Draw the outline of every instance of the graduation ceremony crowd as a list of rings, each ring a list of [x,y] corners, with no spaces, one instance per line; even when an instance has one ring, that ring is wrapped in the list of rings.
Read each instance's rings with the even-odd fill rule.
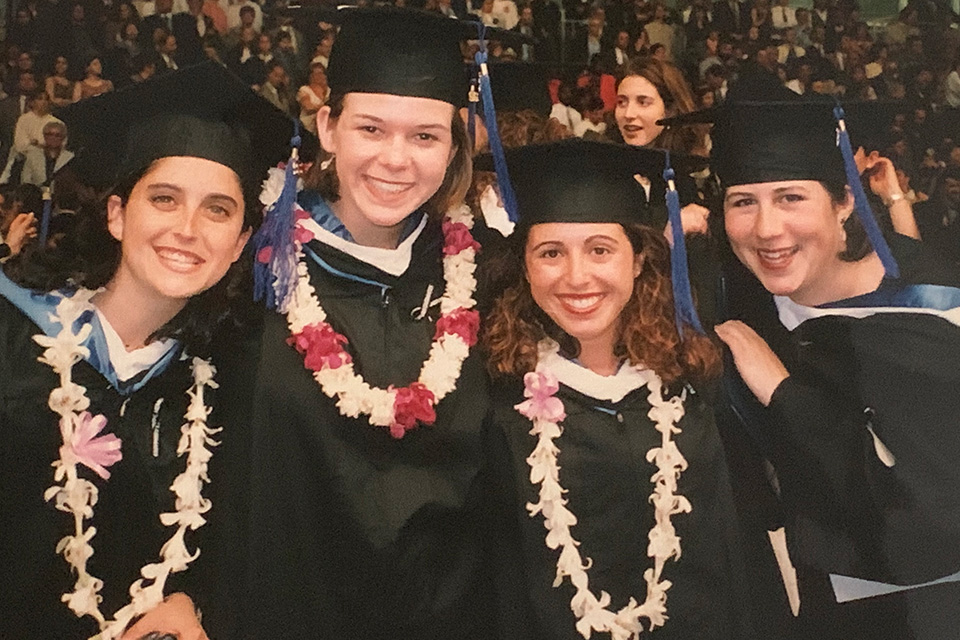
[[[408,0],[343,7],[249,0],[22,0],[7,4],[0,126],[0,639],[146,640],[395,639],[960,640],[960,246],[960,19],[944,1],[914,0],[884,24],[863,21],[857,0],[816,0],[810,9],[782,0],[658,2]]]

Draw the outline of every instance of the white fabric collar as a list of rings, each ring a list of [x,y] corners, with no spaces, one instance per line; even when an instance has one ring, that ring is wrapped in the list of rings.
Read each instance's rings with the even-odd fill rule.
[[[863,307],[841,308],[822,308],[805,306],[796,303],[786,296],[774,296],[774,300],[778,310],[778,315],[781,322],[790,332],[807,320],[828,316],[842,316],[860,319],[883,313],[919,313],[938,316],[945,319],[955,325],[960,326],[960,308],[951,309],[946,311],[926,308],[900,307]]]
[[[124,382],[132,378],[151,367],[163,357],[178,341],[171,339],[166,339],[154,341],[143,347],[129,351],[125,347],[121,338],[100,310],[96,308],[96,313],[102,328],[108,349],[108,356],[119,381]]]
[[[624,363],[615,375],[609,376],[602,376],[560,355],[554,350],[549,352],[541,353],[539,362],[555,375],[559,382],[583,394],[596,399],[618,403],[631,392],[646,385],[654,376],[652,371]]]
[[[407,270],[412,258],[412,248],[414,243],[421,234],[427,223],[428,216],[423,215],[416,229],[394,249],[388,249],[364,246],[344,239],[323,228],[313,218],[306,218],[300,221],[300,225],[313,234],[314,238],[323,243],[394,276],[400,276]]]

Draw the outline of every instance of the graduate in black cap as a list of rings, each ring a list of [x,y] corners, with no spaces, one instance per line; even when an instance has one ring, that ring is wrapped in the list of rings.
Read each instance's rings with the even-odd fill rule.
[[[801,637],[931,639],[956,638],[960,624],[960,476],[956,462],[960,457],[955,418],[960,412],[956,391],[960,378],[955,362],[960,353],[960,275],[928,256],[922,244],[908,237],[882,232],[868,206],[854,161],[842,107],[831,102],[783,101],[754,103],[734,100],[715,113],[713,165],[725,188],[724,223],[733,252],[750,274],[728,273],[723,288],[729,320],[716,330],[731,352],[733,365],[728,385],[736,412],[775,469],[786,525],[786,541],[799,581]]]
[[[57,232],[44,215],[39,246],[28,249],[0,274],[0,346],[2,350],[0,420],[0,555],[4,576],[0,584],[0,638],[141,638],[158,631],[184,638],[205,638],[193,604],[208,608],[218,579],[214,541],[223,539],[215,511],[226,507],[209,482],[224,479],[215,473],[217,412],[215,368],[208,358],[207,342],[230,316],[242,272],[236,262],[260,216],[254,200],[261,173],[283,157],[292,126],[239,81],[215,64],[173,74],[135,88],[87,100],[60,112],[77,144],[77,172],[107,195],[100,209],[77,212],[77,227],[48,250],[42,236]]]
[[[280,232],[256,238],[260,295],[281,313],[268,313],[247,373],[250,424],[253,434],[250,468],[250,577],[243,632],[250,638],[489,638],[491,590],[486,586],[477,511],[481,458],[481,426],[487,403],[486,375],[473,348],[479,320],[475,307],[474,261],[479,246],[471,235],[474,222],[462,200],[470,179],[470,150],[458,109],[468,98],[460,40],[477,36],[477,26],[434,14],[387,8],[341,10],[334,19],[341,24],[328,67],[330,98],[318,114],[318,132],[325,153],[303,179],[303,189],[294,197],[279,171],[263,196],[270,205],[265,226]]]
[[[499,273],[501,294],[483,329],[490,371],[496,378],[490,448],[496,518],[490,523],[494,531],[499,621],[504,638],[576,639],[600,636],[623,640],[636,637],[673,638],[752,638],[736,521],[724,456],[706,393],[719,374],[721,356],[676,295],[670,250],[633,174],[662,174],[665,153],[636,147],[573,140],[507,150],[521,218],[504,254],[491,262]]]

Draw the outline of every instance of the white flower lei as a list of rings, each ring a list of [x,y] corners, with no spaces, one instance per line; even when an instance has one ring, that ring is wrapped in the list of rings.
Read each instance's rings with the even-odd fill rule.
[[[60,377],[60,385],[50,393],[49,407],[60,416],[60,427],[64,444],[60,449],[60,458],[54,461],[54,484],[44,494],[45,501],[55,500],[56,508],[73,515],[76,532],[61,539],[56,549],[77,574],[74,590],[63,595],[62,599],[79,618],[88,615],[96,620],[101,630],[95,640],[110,640],[121,635],[133,618],[145,613],[162,602],[165,583],[170,574],[186,570],[188,564],[199,556],[199,549],[192,554],[187,550],[184,538],[187,529],[194,530],[205,524],[204,514],[211,508],[211,501],[201,496],[203,483],[209,483],[207,469],[212,453],[205,445],[217,446],[212,436],[221,430],[206,426],[210,409],[204,403],[204,387],[218,388],[214,378],[216,371],[209,361],[194,357],[192,363],[193,383],[187,392],[189,403],[177,451],[178,456],[188,455],[185,471],[175,478],[170,488],[176,497],[176,512],[160,514],[162,524],[178,528],[160,550],[161,562],[145,565],[141,570],[141,577],[130,586],[131,602],[115,613],[113,620],[108,620],[100,610],[102,581],[88,573],[86,563],[94,551],[90,543],[96,532],[95,527],[84,527],[84,520],[91,520],[98,497],[97,486],[77,474],[78,459],[71,446],[82,419],[80,414],[91,405],[85,388],[72,382],[72,366],[90,353],[83,343],[92,330],[88,322],[75,334],[71,328],[83,313],[93,309],[90,299],[95,292],[82,289],[71,297],[64,297],[56,307],[55,318],[62,327],[57,336],[35,335],[34,340],[47,349],[37,360],[51,366]]]
[[[392,427],[395,423],[395,402],[398,389],[373,387],[357,374],[351,361],[335,367],[326,366],[312,374],[326,396],[337,399],[337,405],[342,415],[355,418],[362,414],[368,415],[370,423],[375,426]],[[422,367],[418,382],[433,394],[435,405],[456,388],[462,365],[469,353],[470,345],[457,333],[445,332],[434,340],[428,358]],[[476,249],[466,248],[453,255],[444,255],[443,262],[445,289],[440,301],[440,312],[445,315],[458,310],[471,310],[477,305],[473,297],[477,284],[474,274]],[[298,281],[286,314],[291,334],[299,334],[306,326],[326,323],[327,316],[310,281],[308,269],[301,244],[296,241],[296,250]],[[465,204],[447,211],[446,217],[450,222],[463,224],[467,229],[472,229],[474,222],[470,208]],[[394,437],[403,437],[401,431]]]
[[[525,376],[525,402],[517,405],[516,409],[531,419],[534,425],[530,433],[538,437],[536,447],[528,458],[531,483],[540,485],[538,503],[526,505],[531,516],[543,513],[547,548],[560,550],[554,587],[558,587],[567,576],[577,591],[571,601],[571,608],[577,620],[576,629],[585,638],[589,638],[592,631],[609,632],[614,640],[636,639],[644,629],[639,618],[647,618],[651,630],[666,622],[666,598],[671,582],[660,578],[666,561],[681,554],[680,541],[670,519],[672,515],[691,512],[692,507],[686,498],[676,493],[678,478],[688,465],[671,437],[681,430],[675,426],[684,414],[683,402],[685,395],[664,400],[662,380],[654,372],[645,370],[651,408],[649,414],[661,436],[661,445],[648,451],[646,459],[657,464],[657,471],[651,478],[655,488],[650,497],[655,513],[655,523],[648,535],[647,555],[654,559],[654,566],[644,572],[648,592],[641,605],[632,597],[626,606],[616,613],[608,609],[611,599],[608,593],[601,592],[599,598],[590,591],[588,573],[591,562],[582,558],[570,530],[577,522],[577,518],[567,507],[566,490],[560,484],[558,457],[560,450],[555,440],[563,433],[559,423],[565,417],[562,402],[554,395],[558,389],[557,377],[542,363],[544,354],[556,350],[556,343],[547,339],[540,344],[540,360],[535,371]]]

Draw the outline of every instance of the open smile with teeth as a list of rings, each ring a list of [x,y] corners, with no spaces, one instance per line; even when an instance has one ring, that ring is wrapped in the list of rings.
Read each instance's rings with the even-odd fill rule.
[[[758,249],[757,252],[759,259],[764,266],[770,268],[780,268],[789,264],[790,260],[799,250],[800,246],[794,246],[790,247],[775,249]]]
[[[188,271],[205,262],[203,258],[193,252],[184,251],[169,247],[157,247],[156,252],[162,262],[170,268],[180,271]]]
[[[394,195],[402,193],[413,187],[414,183],[410,182],[405,182],[387,181],[375,178],[371,176],[366,176],[366,182],[369,188],[374,191],[386,195]]]
[[[591,294],[589,295],[562,295],[558,296],[561,303],[566,310],[570,312],[579,314],[588,313],[594,311],[604,297],[602,294]]]
[[[623,130],[628,133],[633,134],[638,133],[642,131],[643,127],[636,125],[624,125]]]

